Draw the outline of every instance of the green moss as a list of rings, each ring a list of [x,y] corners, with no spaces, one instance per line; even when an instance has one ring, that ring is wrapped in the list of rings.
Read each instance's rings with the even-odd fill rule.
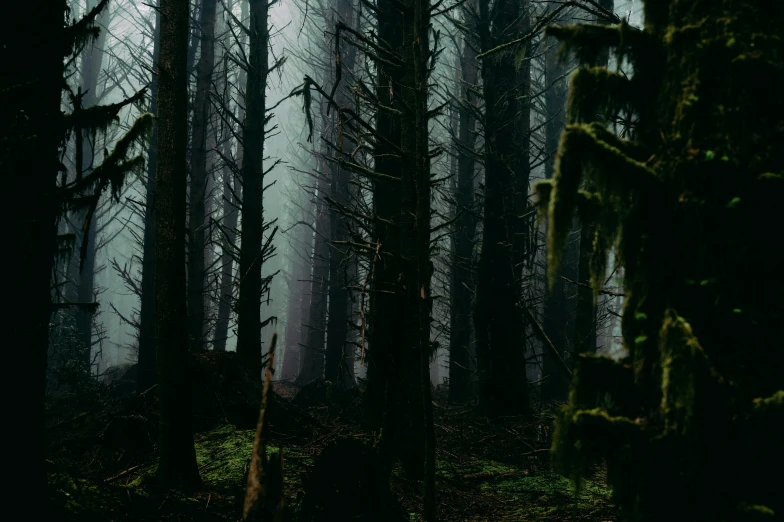
[[[242,485],[245,469],[250,457],[252,449],[254,434],[254,430],[240,430],[231,425],[226,425],[198,437],[195,442],[197,461],[202,479],[207,487],[222,490],[234,489]]]
[[[775,413],[779,415],[784,414],[784,390],[780,390],[771,396],[766,398],[758,398],[754,400],[754,408],[753,413],[757,415]]]
[[[117,514],[122,506],[121,501],[108,493],[105,488],[98,486],[87,480],[75,478],[66,473],[57,473],[49,477],[50,492],[56,505],[66,513],[69,518],[77,519],[89,513]]]

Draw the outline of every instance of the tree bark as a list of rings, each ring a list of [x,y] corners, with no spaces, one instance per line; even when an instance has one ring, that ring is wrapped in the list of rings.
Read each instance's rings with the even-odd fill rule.
[[[545,127],[545,145],[547,156],[544,166],[546,179],[552,179],[554,173],[555,157],[557,153],[561,134],[566,124],[566,106],[568,86],[565,74],[567,69],[558,59],[558,42],[550,37],[546,43],[545,74],[547,89],[544,95],[547,120]],[[565,359],[565,353],[573,347],[572,320],[574,309],[567,297],[567,289],[561,275],[577,281],[578,275],[571,262],[576,257],[573,244],[568,246],[564,257],[564,261],[558,269],[554,285],[550,288],[546,285],[543,315],[543,329],[558,351],[561,358]],[[568,395],[569,381],[551,350],[545,349],[542,356],[542,375],[544,379],[541,389],[542,399],[565,401]],[[552,10],[556,7],[552,3],[547,9]]]
[[[578,271],[578,281],[589,286],[577,286],[577,306],[575,320],[575,352],[580,353],[595,353],[597,345],[597,315],[596,296],[590,284],[591,280],[591,272],[590,263],[596,229],[594,223],[581,220]],[[596,65],[600,67],[607,67],[609,60],[609,52],[605,50],[599,54]],[[599,0],[599,4],[611,13],[614,9],[614,0]],[[584,189],[593,193],[596,189],[596,185],[587,179]],[[597,23],[603,23],[600,18]]]
[[[430,328],[432,305],[431,280],[433,265],[430,256],[431,193],[428,107],[430,48],[430,2],[426,0],[407,0],[403,58],[407,66],[403,74],[403,89],[400,96],[408,111],[404,111],[401,128],[404,168],[401,174],[402,203],[400,220],[403,231],[400,253],[403,259],[402,277],[405,285],[406,302],[405,349],[412,359],[419,358],[419,367],[414,366],[411,373],[419,379],[411,379],[410,436],[420,437],[420,446],[404,448],[408,455],[403,455],[403,465],[411,468],[413,458],[420,456],[424,483],[423,493],[424,521],[436,522],[435,475],[435,438],[429,365],[431,353]]]
[[[8,224],[6,247],[12,255],[3,256],[14,266],[5,268],[10,275],[7,290],[16,300],[6,314],[7,327],[4,341],[8,347],[6,363],[12,378],[6,382],[7,389],[26,400],[9,400],[8,418],[25,419],[25,428],[12,436],[14,445],[9,464],[15,475],[7,492],[13,498],[24,498],[31,490],[47,497],[44,449],[44,413],[47,353],[51,312],[51,276],[56,246],[58,207],[51,198],[56,188],[59,162],[61,88],[63,84],[63,48],[51,44],[64,36],[65,2],[32,3],[24,2],[8,6],[12,12],[5,11],[0,32],[0,55],[4,71],[0,78],[0,158],[5,204],[2,211],[3,222]]]
[[[327,167],[324,160],[320,160],[320,165],[315,198],[315,242],[312,257],[312,273],[310,283],[310,304],[307,343],[300,351],[301,366],[298,377],[298,382],[305,384],[314,380],[324,378],[325,362],[324,352],[327,323],[327,304],[329,279],[329,220],[327,204],[324,195],[327,189]]]
[[[422,447],[422,438],[413,437],[405,444],[404,439],[411,434],[403,424],[407,411],[406,396],[407,380],[413,378],[418,381],[418,355],[408,354],[408,361],[401,360],[404,326],[401,314],[406,299],[399,282],[401,270],[399,246],[401,241],[401,231],[398,225],[402,193],[399,181],[373,180],[373,206],[375,215],[380,219],[375,222],[373,232],[379,245],[379,257],[374,263],[374,272],[370,296],[369,341],[367,352],[367,421],[369,430],[383,433],[381,450],[384,472],[388,478],[394,458],[399,455],[404,445]],[[399,178],[402,168],[400,155],[401,131],[399,117],[378,109],[376,116],[376,131],[387,140],[376,140],[374,151],[374,171]],[[378,1],[378,39],[391,51],[402,57],[403,39],[403,15],[393,0]],[[401,85],[401,68],[379,63],[376,95],[382,104],[392,107],[395,102],[392,92],[399,92]],[[401,365],[407,362],[409,370],[413,358],[415,373],[410,373]],[[421,464],[423,459],[413,458]]]
[[[156,179],[157,191],[155,204],[157,245],[156,250],[156,329],[157,365],[160,405],[158,474],[162,486],[167,489],[179,487],[194,488],[200,483],[191,428],[189,379],[187,373],[189,357],[187,337],[186,286],[184,270],[186,235],[185,231],[187,176],[186,156],[187,138],[187,82],[188,0],[161,0],[161,30],[159,74],[158,149]]]
[[[216,0],[202,0],[199,23],[201,31],[200,38],[200,53],[196,73],[196,89],[193,112],[190,173],[191,177],[189,202],[188,283],[188,333],[190,347],[192,351],[202,348],[205,322],[205,251],[206,245],[205,200],[207,192],[207,134],[210,117],[210,102],[208,94],[212,87],[212,78],[215,54],[215,32]]]
[[[530,253],[527,249],[529,239],[522,216],[526,215],[529,175],[530,64],[526,59],[518,69],[515,63],[515,55],[511,54],[482,60],[482,75],[485,99],[485,194],[483,239],[478,267],[477,294],[474,317],[480,377],[480,410],[488,416],[523,414],[529,409],[525,359],[526,340],[522,307],[522,265]],[[511,1],[491,10],[489,0],[479,0],[480,15],[479,30],[481,49],[485,51],[505,42],[509,36],[502,32],[513,19],[516,25],[511,35],[523,35],[528,29],[528,1]],[[529,43],[525,56],[531,56]]]
[[[347,343],[350,307],[347,275],[349,271],[348,261],[344,255],[345,243],[349,236],[348,224],[344,216],[334,208],[330,210],[330,238],[333,243],[330,250],[329,281],[329,313],[327,327],[327,344],[325,360],[325,378],[334,383],[340,382],[343,386],[353,385],[353,347]],[[334,163],[330,166],[331,182],[331,199],[347,208],[350,204],[349,172]],[[350,27],[354,26],[353,6],[351,0],[336,0],[335,11],[340,20]],[[355,67],[356,47],[350,45],[341,50],[340,66],[351,76]],[[351,101],[346,93],[350,86],[344,79],[343,88],[336,92],[336,102],[342,108]],[[338,130],[337,148],[342,150],[344,146],[342,132]],[[338,112],[334,113],[338,119],[342,116]]]
[[[469,109],[461,104],[476,104],[476,97],[469,87],[477,87],[478,71],[476,64],[476,50],[464,39],[462,56],[458,59],[461,81],[461,103],[458,107],[458,144],[455,148],[457,157],[457,186],[455,195],[457,216],[452,242],[452,254],[450,280],[450,333],[449,400],[458,403],[470,400],[474,394],[470,367],[471,325],[473,290],[473,259],[476,229],[476,220],[474,216],[475,162],[471,153],[474,149],[476,140],[476,121]]]
[[[263,163],[265,136],[266,102],[265,92],[268,70],[269,32],[268,28],[269,0],[249,0],[250,15],[249,24],[249,68],[247,74],[246,99],[246,113],[243,125],[243,146],[242,179],[243,187],[242,220],[239,266],[239,294],[237,308],[237,352],[254,376],[261,379],[261,366],[262,350],[260,313],[262,286],[263,206],[264,169]]]
[[[156,383],[155,304],[155,268],[157,243],[155,204],[158,139],[158,117],[153,120],[153,129],[148,151],[145,193],[144,230],[142,250],[142,266],[141,299],[139,317],[139,337],[138,354],[137,393],[141,393]],[[155,9],[156,17],[153,39],[153,70],[150,87],[150,112],[157,116],[159,75],[158,70],[160,55],[160,26],[161,22],[159,9]]]
[[[290,282],[289,299],[286,320],[284,357],[281,374],[281,380],[293,381],[297,379],[300,371],[301,347],[306,341],[306,337],[303,333],[303,328],[308,322],[307,312],[310,308],[310,266],[296,255],[292,261],[293,267]],[[312,234],[309,228],[302,227],[309,239]],[[313,244],[306,240],[305,244]]]
[[[214,334],[214,351],[225,351],[229,333],[229,327],[234,299],[234,289],[236,282],[234,263],[236,248],[240,201],[236,199],[235,195],[241,198],[242,190],[241,180],[226,166],[223,170],[224,187],[223,194],[223,221],[224,235],[222,243],[221,272],[217,318]],[[224,138],[230,134],[227,123],[223,122],[224,154],[226,158],[231,157],[231,140]],[[237,149],[235,159],[235,164],[242,165],[244,156],[242,140],[236,140]],[[245,112],[243,103],[237,103],[237,120],[243,121]],[[240,68],[237,80],[237,85],[244,85],[246,81],[246,73]],[[241,1],[241,20],[247,19],[248,3]],[[245,34],[241,33],[238,44],[244,48],[246,41]],[[228,41],[228,31],[224,29]],[[229,189],[233,186],[233,192]]]

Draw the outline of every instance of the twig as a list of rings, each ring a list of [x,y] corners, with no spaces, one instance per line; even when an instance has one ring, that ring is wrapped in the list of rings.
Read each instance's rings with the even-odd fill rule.
[[[116,475],[105,480],[105,482],[110,482],[115,480],[121,477],[126,475],[139,467],[139,465],[135,465],[123,471]]]

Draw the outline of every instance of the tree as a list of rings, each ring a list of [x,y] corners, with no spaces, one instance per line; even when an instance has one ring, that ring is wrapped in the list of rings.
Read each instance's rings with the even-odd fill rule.
[[[98,101],[98,78],[101,68],[108,26],[111,18],[108,6],[97,18],[97,23],[102,29],[93,43],[87,47],[83,53],[81,67],[81,107],[86,109],[95,106]],[[76,301],[82,303],[89,303],[94,301],[96,258],[96,219],[91,219],[88,228],[79,235],[87,244],[83,262],[72,264],[77,270],[73,277],[78,281]],[[86,356],[84,367],[89,369],[91,362],[90,355],[92,343],[93,323],[93,308],[81,307],[77,315],[76,326],[81,344],[85,347],[84,352]],[[78,163],[75,168],[81,169],[81,175],[88,174],[94,168],[96,147],[96,136],[92,135],[91,129],[84,129],[81,138],[81,150],[77,151]],[[95,1],[87,1],[88,12],[95,7]]]
[[[533,260],[530,245],[528,202],[530,129],[530,62],[530,42],[517,51],[525,53],[518,63],[516,53],[509,52],[483,59],[481,69],[485,102],[484,121],[485,143],[485,189],[482,244],[478,265],[476,299],[474,317],[480,378],[480,410],[491,416],[524,413],[528,408],[528,394],[525,370],[525,330],[523,326],[522,267]],[[486,52],[530,31],[530,4],[521,0],[492,3],[488,0],[479,0],[477,29],[481,51]]]
[[[158,133],[155,212],[155,221],[157,242],[155,267],[157,374],[160,405],[158,474],[163,488],[185,487],[194,489],[200,482],[195,454],[190,415],[190,391],[187,369],[189,357],[187,333],[186,284],[184,269],[186,237],[185,233],[187,176],[186,154],[187,140],[187,45],[189,0],[161,0],[160,48],[158,106]]]
[[[778,34],[784,13],[774,2],[645,1],[645,27],[590,25],[551,28],[551,33],[568,43],[584,65],[573,78],[569,123],[563,135],[554,180],[537,186],[541,206],[547,208],[550,275],[558,265],[574,210],[596,225],[591,261],[594,288],[603,283],[606,250],[616,248],[624,270],[623,340],[630,356],[621,362],[585,353],[579,357],[569,402],[558,420],[553,451],[561,470],[578,480],[599,460],[605,458],[621,520],[773,520],[784,511],[779,481],[769,481],[762,469],[784,465],[784,451],[778,442],[784,409],[780,370],[783,366],[781,250],[771,242],[764,225],[778,219],[777,204],[784,195],[784,160],[774,146],[783,139],[784,101],[773,86],[784,83],[782,48]],[[635,65],[632,75],[598,66],[608,46]],[[621,120],[634,123],[623,138],[605,123]],[[595,191],[579,190],[583,177],[594,183]]]
[[[580,220],[580,237],[578,269],[578,282],[584,284],[577,287],[577,298],[575,320],[574,350],[578,353],[585,352],[595,352],[597,343],[597,300],[589,284],[591,279],[590,264],[591,253],[595,234],[595,222]],[[609,53],[605,50],[597,56],[596,67],[608,67]],[[608,12],[612,12],[614,8],[614,0],[601,0],[597,3]],[[595,192],[595,187],[590,179],[584,181],[584,189],[589,192]],[[601,115],[594,115],[597,121],[602,121]],[[597,274],[598,279],[605,276]],[[601,16],[597,22],[602,23]]]
[[[137,392],[143,392],[156,383],[155,306],[155,264],[157,244],[155,217],[155,205],[157,160],[158,128],[157,118],[153,124],[151,140],[148,149],[145,185],[144,226],[142,248],[141,293],[140,299],[137,386]],[[157,71],[160,55],[160,9],[155,9],[155,23],[152,38],[153,43],[152,58],[153,69]],[[157,115],[159,74],[155,71],[151,76],[149,111]]]
[[[475,46],[470,33],[464,37],[462,52],[458,60],[460,69],[460,99],[457,104],[458,118],[458,134],[456,142],[457,172],[455,231],[452,240],[452,254],[450,280],[450,336],[449,401],[464,402],[473,396],[470,355],[473,290],[473,258],[477,221],[475,217],[475,149],[477,132],[475,112],[477,103],[478,75]],[[472,17],[469,13],[467,18],[470,22]],[[473,1],[470,6],[475,7]]]
[[[190,172],[190,192],[188,212],[189,239],[188,244],[188,331],[190,347],[192,351],[203,347],[205,323],[205,252],[206,244],[205,201],[207,193],[207,135],[210,116],[210,107],[209,92],[212,86],[212,79],[215,55],[215,34],[216,0],[203,0],[201,4],[200,17],[200,52],[196,73],[196,88],[193,113]]]
[[[349,269],[348,250],[345,245],[349,237],[349,225],[346,218],[335,206],[348,207],[350,203],[350,171],[333,162],[330,166],[330,197],[332,204],[330,211],[330,239],[332,243],[330,251],[329,270],[329,312],[327,326],[327,341],[325,357],[325,379],[346,386],[353,384],[353,363],[352,348],[347,343],[350,305],[349,298]],[[354,9],[351,0],[336,0],[334,8],[334,12],[341,23],[349,27],[354,27]],[[340,56],[337,66],[350,75],[354,72],[357,51],[354,46],[348,46]],[[332,126],[336,135],[334,140],[336,149],[342,154],[344,145],[342,114],[341,110],[335,112],[336,124]],[[350,82],[344,82],[344,86],[336,92],[335,101],[340,107],[347,106],[350,102]]]
[[[263,198],[265,169],[263,165],[265,134],[265,125],[267,121],[265,92],[269,70],[268,58],[269,48],[269,34],[268,21],[270,0],[249,0],[250,15],[248,29],[249,47],[247,81],[245,92],[245,117],[242,127],[243,155],[241,175],[243,187],[241,240],[239,262],[239,294],[237,306],[237,352],[254,375],[261,379],[262,344],[261,339],[262,323],[260,309],[264,284],[262,280],[262,266],[265,255],[264,244]]]
[[[328,204],[324,196],[327,190],[328,176],[328,169],[325,158],[320,158],[314,195],[315,225],[314,244],[312,254],[312,270],[310,280],[310,292],[309,323],[307,327],[307,343],[300,353],[301,365],[297,380],[304,385],[315,380],[324,378],[325,353],[325,339],[327,324],[329,273],[329,223]]]
[[[218,291],[218,308],[213,340],[213,349],[217,351],[225,351],[229,333],[229,328],[235,293],[235,280],[234,272],[237,255],[237,230],[241,201],[242,185],[238,166],[243,164],[243,147],[241,139],[231,140],[235,135],[234,125],[244,120],[244,103],[236,102],[231,106],[232,91],[239,92],[246,83],[247,76],[244,68],[240,67],[236,79],[236,84],[232,90],[229,80],[229,64],[232,57],[228,51],[222,51],[221,55],[224,59],[224,67],[220,79],[221,92],[220,107],[223,116],[221,120],[221,135],[223,142],[221,157],[224,164],[223,171],[223,204],[222,221],[218,228],[222,234],[220,266],[220,279]],[[230,49],[229,35],[230,25],[227,23],[220,28],[226,37],[219,49]],[[241,31],[237,40],[237,45],[244,50],[247,39],[247,32]],[[241,2],[241,19],[247,19],[248,6],[247,2]],[[236,142],[236,155],[232,158],[232,142]],[[231,12],[233,4],[229,3],[226,10],[227,17]],[[235,121],[226,114],[234,114],[236,110]]]
[[[44,465],[44,409],[49,322],[54,306],[51,286],[55,255],[68,256],[74,241],[73,235],[58,236],[58,220],[66,210],[85,209],[87,230],[100,196],[110,185],[116,195],[128,172],[139,170],[144,160],[139,156],[129,157],[145,141],[152,117],[142,114],[99,164],[84,176],[79,167],[71,176],[61,158],[72,135],[77,141],[78,151],[84,130],[100,131],[109,128],[123,108],[142,99],[144,91],[116,104],[82,109],[80,95],[69,90],[66,80],[66,64],[70,67],[83,46],[99,34],[94,22],[109,2],[102,0],[79,20],[68,23],[69,10],[66,2],[60,1],[39,5],[28,3],[15,4],[4,20],[0,52],[5,67],[0,86],[0,170],[8,203],[4,210],[9,229],[6,246],[15,254],[16,264],[9,288],[18,301],[7,315],[9,327],[6,340],[14,349],[9,351],[9,367],[25,369],[14,389],[32,402],[15,401],[9,414],[28,419],[25,431],[17,438],[13,459],[24,459],[11,464],[19,479],[13,482],[21,495],[30,488],[47,492]],[[61,112],[63,93],[73,112]],[[18,20],[35,20],[34,24],[20,24]],[[83,240],[80,247],[83,253],[88,244]],[[74,304],[58,302],[58,307]]]
[[[546,334],[553,342],[561,358],[564,358],[574,344],[573,328],[574,300],[569,298],[567,294],[568,287],[563,277],[576,281],[578,277],[574,265],[575,251],[575,241],[570,241],[565,248],[564,260],[559,267],[553,284],[546,287],[543,311],[543,327]],[[557,56],[558,47],[557,40],[551,37],[546,40],[545,74],[547,85],[545,95],[545,107],[548,120],[545,126],[545,152],[547,156],[544,166],[546,179],[552,179],[560,136],[566,124],[566,107],[568,86],[567,75],[568,69]],[[542,359],[544,381],[541,389],[543,398],[564,401],[568,398],[569,381],[552,352],[545,349]],[[555,4],[548,4],[548,9],[551,13],[555,8]],[[571,18],[565,15],[564,20]]]

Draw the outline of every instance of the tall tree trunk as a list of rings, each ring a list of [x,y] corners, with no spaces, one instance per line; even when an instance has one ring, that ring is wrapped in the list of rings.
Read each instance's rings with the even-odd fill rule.
[[[240,189],[240,184],[236,182],[228,167],[223,168],[223,216],[222,225],[223,231],[222,252],[220,262],[220,278],[219,299],[216,326],[214,332],[213,345],[215,351],[225,351],[228,338],[232,302],[234,289],[233,258],[236,247],[236,233],[238,222],[238,214],[236,206],[240,203],[235,201],[230,184],[234,184],[234,194]],[[229,147],[227,143],[223,155],[229,154]]]
[[[452,260],[450,278],[450,333],[449,400],[453,402],[464,402],[472,398],[473,394],[470,366],[471,326],[471,317],[473,293],[473,266],[474,238],[476,231],[476,221],[474,217],[475,165],[473,154],[476,138],[476,121],[470,109],[462,104],[476,104],[476,98],[470,87],[477,87],[478,73],[476,62],[476,52],[468,42],[464,40],[462,56],[458,58],[461,84],[461,103],[458,107],[458,143],[456,147],[457,163],[457,186],[455,195],[457,216],[452,242]]]
[[[188,285],[188,334],[191,351],[202,348],[205,319],[205,251],[206,245],[205,200],[207,192],[207,134],[210,116],[210,101],[208,95],[212,87],[212,78],[215,54],[215,30],[216,0],[202,0],[200,15],[200,54],[197,66],[191,149],[189,214]]]
[[[285,348],[281,376],[282,380],[294,381],[298,376],[300,369],[301,347],[306,341],[306,337],[303,333],[303,327],[309,323],[308,312],[310,308],[310,266],[299,256],[295,253],[292,263],[293,267],[290,282],[289,298],[285,334]],[[309,240],[312,234],[311,229],[304,227],[300,227],[300,234],[308,236],[302,243],[313,244]]]
[[[229,333],[229,327],[234,299],[234,288],[236,279],[234,273],[234,260],[236,253],[237,228],[241,201],[237,200],[235,196],[241,198],[242,190],[241,182],[228,167],[224,167],[223,172],[224,185],[223,198],[223,225],[225,234],[222,241],[221,274],[219,294],[220,298],[214,335],[214,351],[225,351]],[[225,138],[230,133],[227,122],[223,122],[224,154],[226,158],[231,157],[231,141]],[[243,144],[241,140],[236,140],[237,149],[235,159],[235,165],[242,165],[244,156],[243,151]],[[237,103],[237,121],[244,121],[244,103]],[[241,68],[237,78],[238,87],[246,84],[246,72]],[[246,20],[248,11],[248,3],[241,0],[241,19]],[[241,33],[238,44],[244,49],[246,42],[245,33]],[[224,28],[225,37],[228,41],[228,31]],[[232,3],[228,3],[228,10],[232,8]],[[228,79],[224,77],[223,81],[227,83]],[[233,193],[230,189],[233,183]]]
[[[246,100],[246,113],[243,126],[243,149],[242,176],[243,190],[241,242],[239,264],[239,294],[237,308],[237,352],[254,376],[261,379],[261,363],[262,353],[260,312],[262,285],[263,203],[264,170],[263,163],[265,137],[266,101],[265,93],[268,70],[269,32],[268,28],[269,0],[250,0],[249,39],[249,68],[247,72]]]
[[[327,183],[326,174],[328,170],[324,160],[320,160],[320,166],[315,199],[315,242],[312,260],[312,273],[310,281],[310,304],[307,343],[300,351],[301,366],[298,378],[299,382],[304,384],[314,380],[324,378],[325,362],[324,352],[325,348],[325,338],[327,323],[327,305],[329,278],[329,220],[327,204],[324,195],[327,189]]]
[[[594,223],[581,220],[578,271],[578,281],[588,286],[577,286],[577,306],[575,320],[575,351],[579,353],[586,352],[595,353],[597,345],[597,311],[595,294],[591,286],[591,271],[590,262],[596,229]],[[609,53],[605,49],[598,57],[596,65],[600,67],[608,67]],[[605,9],[612,12],[614,8],[614,0],[599,0],[599,4]],[[585,190],[593,193],[597,187],[590,181],[586,181]]]
[[[403,261],[402,276],[405,286],[406,303],[405,318],[405,350],[411,359],[418,359],[419,364],[411,367],[412,372],[419,379],[411,379],[410,414],[410,430],[413,437],[419,437],[420,444],[411,455],[421,458],[422,475],[424,480],[423,500],[425,521],[434,522],[436,518],[435,485],[435,439],[429,365],[431,353],[430,326],[432,308],[431,279],[433,264],[430,258],[431,193],[428,107],[430,52],[430,0],[407,0],[403,58],[406,65],[403,75],[403,90],[400,96],[408,111],[404,111],[401,128],[404,168],[401,173],[401,187],[402,199],[400,220],[403,233],[400,250]],[[402,462],[410,467],[409,457]]]
[[[340,382],[345,386],[353,385],[353,347],[347,343],[350,307],[348,285],[349,264],[343,251],[346,247],[345,242],[349,236],[348,224],[343,214],[333,208],[330,212],[330,238],[333,244],[330,250],[329,301],[329,312],[327,328],[327,344],[325,362],[325,378],[335,383]],[[331,180],[331,199],[346,207],[350,205],[349,171],[335,164],[330,166]],[[336,0],[335,11],[340,20],[350,27],[354,26],[353,3],[349,0]],[[352,45],[343,48],[339,67],[352,74],[355,66],[356,48]],[[342,107],[351,102],[346,93],[350,86],[345,81],[342,88],[336,94],[336,103]],[[338,128],[337,133],[338,149],[354,145],[344,144],[343,132]],[[338,110],[336,115],[338,119],[342,117]],[[338,120],[338,126],[343,124]]]
[[[157,169],[158,131],[158,118],[155,118],[148,153],[148,160],[146,173],[144,227],[142,250],[141,299],[139,317],[139,336],[137,382],[137,392],[143,392],[156,383],[155,304],[155,275],[157,242],[156,230],[155,197],[157,190],[155,177]],[[150,87],[150,112],[157,116],[159,75],[158,68],[160,56],[160,11],[155,8],[156,18],[153,39],[153,70]]]
[[[616,27],[569,27],[552,30],[556,36],[576,45],[585,64],[574,77],[570,124],[565,130],[555,178],[539,191],[543,204],[549,200],[551,260],[557,262],[568,228],[567,218],[575,209],[595,218],[597,254],[603,254],[619,243],[624,280],[623,338],[630,357],[622,362],[584,353],[578,359],[579,376],[557,425],[554,456],[562,472],[578,478],[590,469],[587,463],[606,462],[620,521],[777,520],[784,511],[780,478],[772,481],[764,471],[784,466],[784,447],[780,444],[784,394],[782,390],[784,293],[784,253],[766,225],[781,222],[780,202],[784,196],[784,159],[778,147],[784,138],[783,57],[780,34],[784,13],[779,3],[723,0],[646,0],[644,28]],[[635,56],[633,74],[596,67],[602,48],[622,46],[624,56]],[[622,135],[606,131],[608,115],[615,121],[633,115],[634,126]],[[583,176],[595,183],[597,194],[578,192]],[[594,282],[602,285],[606,267],[594,264]],[[596,208],[583,206],[586,201],[602,201]]]
[[[200,481],[196,462],[190,415],[190,385],[187,372],[189,358],[187,338],[186,284],[183,266],[185,261],[187,178],[186,152],[187,146],[187,54],[189,1],[185,0],[161,0],[161,18],[159,75],[158,150],[156,178],[156,233],[157,237],[155,286],[156,292],[156,338],[160,409],[159,434],[159,457],[158,474],[164,488],[196,487]]]
[[[46,498],[47,488],[44,462],[44,411],[49,324],[52,310],[50,281],[56,246],[58,208],[52,197],[55,191],[59,164],[58,147],[60,140],[60,95],[64,79],[62,49],[51,44],[64,34],[65,2],[20,2],[10,6],[11,12],[5,12],[0,33],[0,57],[4,66],[0,81],[0,159],[5,200],[2,217],[8,228],[5,246],[13,255],[13,269],[9,269],[8,293],[16,300],[5,316],[7,326],[4,341],[8,347],[5,363],[12,377],[7,383],[8,388],[25,400],[9,400],[8,418],[25,419],[25,428],[12,434],[14,449],[10,454],[10,468],[16,473],[7,492],[13,498],[23,498],[33,490]]]
[[[478,270],[475,322],[480,378],[480,410],[489,416],[521,414],[528,410],[528,398],[525,358],[525,335],[521,278],[523,262],[526,258],[528,239],[522,216],[526,215],[529,174],[529,127],[530,61],[526,60],[517,68],[514,53],[481,62],[485,101],[485,193],[483,238]],[[489,0],[480,0],[480,43],[483,51],[491,49],[515,35],[523,35],[528,29],[528,1],[509,1],[492,10],[495,19],[491,19]],[[511,33],[505,28],[513,20],[516,26]]]
[[[379,256],[374,262],[374,271],[370,296],[369,345],[367,352],[367,419],[369,429],[383,433],[381,450],[385,474],[390,475],[393,459],[400,454],[404,446],[422,448],[422,439],[413,437],[403,424],[406,414],[410,411],[405,403],[407,383],[411,378],[418,378],[418,354],[407,354],[407,368],[411,368],[413,358],[416,371],[412,374],[400,365],[405,364],[400,355],[404,342],[401,312],[404,308],[405,298],[399,279],[401,268],[399,247],[401,240],[401,231],[398,225],[401,201],[401,182],[375,179],[373,183],[373,201],[374,213],[379,219],[374,224],[375,241],[379,244]],[[374,151],[374,170],[398,178],[402,168],[400,155],[401,131],[399,117],[379,109],[376,115],[376,131],[386,140],[376,140]],[[403,39],[403,16],[394,0],[381,0],[377,3],[378,40],[392,52],[402,57]],[[379,63],[376,95],[381,104],[392,107],[395,102],[392,93],[400,91],[402,68],[384,63]],[[421,463],[423,459],[412,457],[414,461]]]
[[[86,48],[82,56],[81,79],[83,96],[82,101],[82,106],[85,110],[97,104],[97,93],[98,77],[100,72],[108,28],[111,18],[108,6],[101,13],[98,18],[98,24],[101,29],[99,34],[94,43]],[[83,303],[92,302],[95,297],[94,293],[96,254],[96,221],[95,216],[90,221],[87,229],[82,232],[88,234],[87,239],[88,243],[84,258],[78,278],[77,301]],[[84,354],[87,360],[82,361],[85,368],[90,369],[91,359],[93,309],[89,307],[83,307],[76,311],[77,317],[76,325],[79,342],[84,348]],[[95,151],[96,145],[94,141],[95,135],[89,131],[85,130],[82,136],[82,164],[77,167],[81,169],[82,175],[86,175],[94,168]],[[95,6],[97,2],[93,0],[87,2],[87,12],[91,11]]]
[[[548,47],[546,51],[545,64],[546,91],[544,95],[546,115],[548,119],[545,125],[545,151],[548,156],[545,160],[545,179],[552,179],[557,151],[561,134],[566,124],[566,107],[568,84],[565,75],[567,69],[558,58],[558,42],[550,37],[546,43]],[[567,360],[565,353],[573,347],[573,339],[569,326],[574,324],[570,318],[570,309],[565,282],[561,276],[574,280],[578,278],[577,273],[568,261],[576,257],[571,244],[565,254],[566,261],[560,266],[553,286],[546,285],[543,315],[543,327],[546,334],[553,343],[562,359]],[[542,399],[566,400],[568,394],[569,380],[553,353],[545,349],[542,356],[542,375],[544,379],[541,389]],[[547,10],[552,10],[557,7],[551,3]]]
[[[233,258],[236,247],[236,233],[238,222],[238,214],[236,206],[240,203],[235,201],[229,183],[234,183],[234,192],[240,191],[240,184],[234,182],[232,175],[228,168],[224,168],[223,213],[222,228],[224,229],[222,245],[222,252],[220,262],[220,278],[219,299],[216,324],[214,332],[213,349],[217,351],[225,351],[228,337],[234,287]]]

